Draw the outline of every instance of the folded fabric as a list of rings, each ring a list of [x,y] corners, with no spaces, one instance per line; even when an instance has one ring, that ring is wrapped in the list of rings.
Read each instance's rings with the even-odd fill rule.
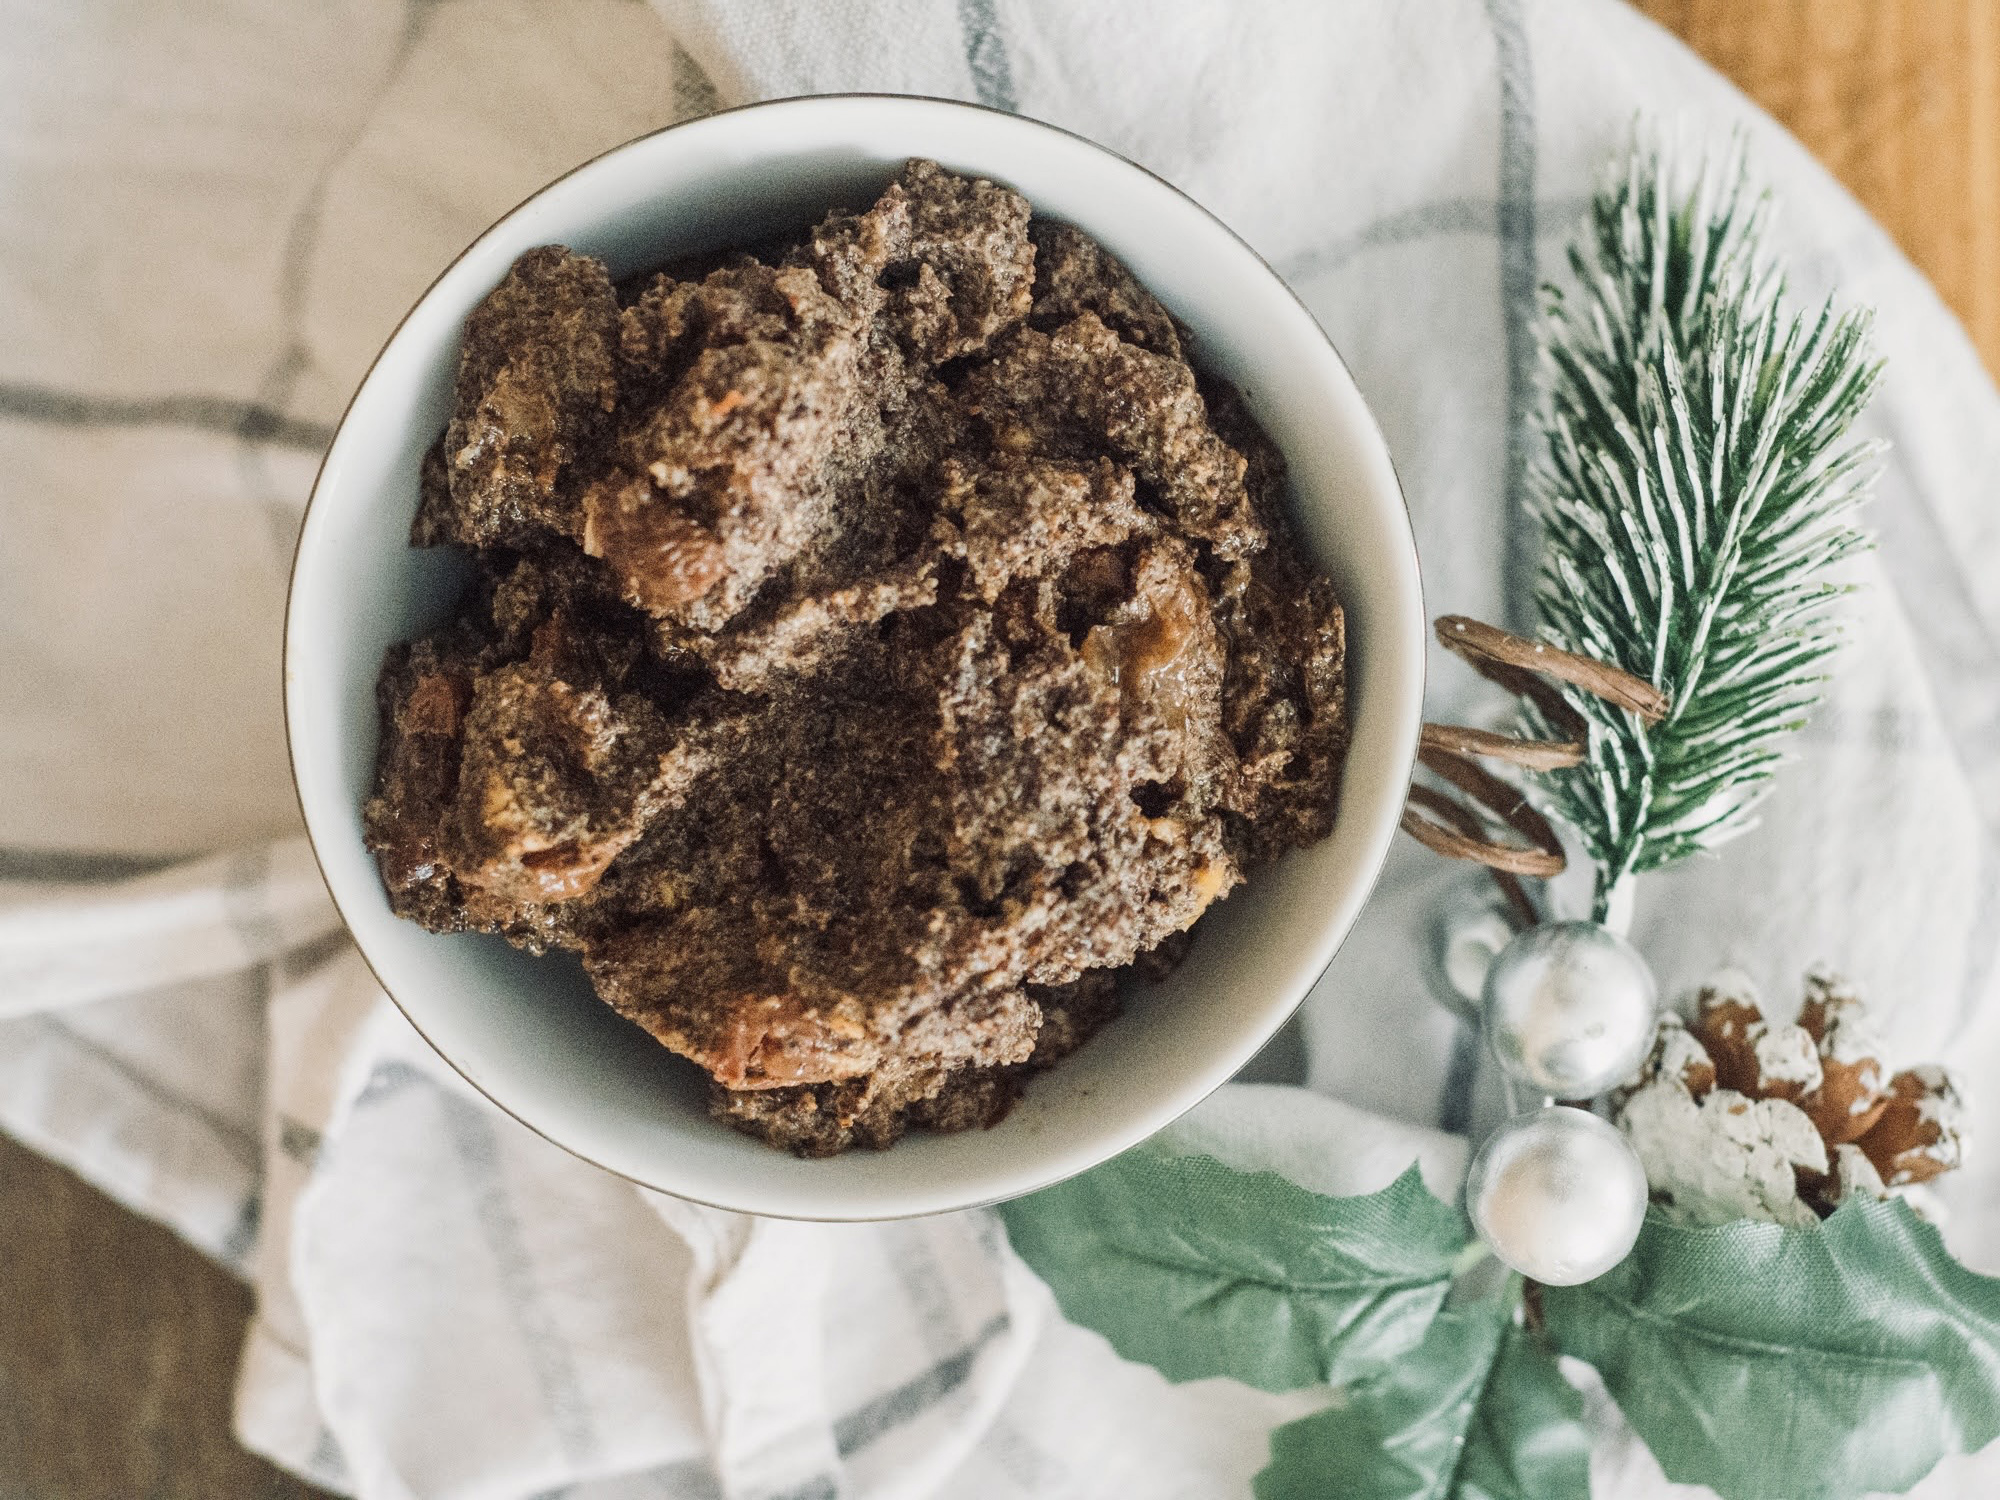
[[[557,173],[622,139],[721,104],[820,90],[890,89],[960,97],[1049,119],[1120,149],[1206,203],[1275,264],[1330,331],[1381,420],[1409,495],[1432,609],[1525,623],[1529,533],[1518,516],[1532,389],[1532,307],[1598,169],[1643,112],[1698,146],[1744,131],[1754,171],[1772,185],[1797,294],[1875,305],[1888,374],[1869,425],[1894,442],[1871,517],[1882,546],[1858,571],[1853,644],[1760,829],[1722,858],[1642,885],[1635,936],[1671,992],[1732,961],[1780,993],[1815,958],[1846,968],[1884,1019],[1897,1062],[1947,1055],[1975,1075],[2000,1059],[2000,505],[2000,402],[1958,327],[1882,234],[1792,141],[1662,33],[1612,1],[1119,0],[573,0],[362,0],[333,12],[205,0],[141,15],[4,0],[0,192],[21,210],[0,229],[0,525],[1,689],[10,707],[0,759],[0,1124],[253,1279],[259,1300],[238,1383],[237,1429],[249,1445],[329,1488],[376,1497],[1203,1496],[1246,1494],[1272,1428],[1332,1399],[1324,1390],[1272,1397],[1222,1379],[1175,1386],[1067,1322],[986,1212],[874,1227],[760,1222],[655,1197],[572,1160],[474,1097],[406,1026],[338,930],[297,835],[278,714],[280,612],[290,546],[317,454],[378,344],[438,269],[495,216]],[[1234,1086],[1174,1129],[1173,1142],[1334,1192],[1378,1188],[1415,1158],[1448,1194],[1469,1127],[1498,1107],[1470,1091],[1463,1032],[1429,997],[1437,926],[1463,874],[1406,848],[1302,1016],[1305,1090]],[[1590,1397],[1598,1495],[1673,1493],[1585,1370],[1571,1369]],[[1949,1191],[1956,1252],[2000,1271],[2000,1155],[1981,1153]],[[1437,661],[1431,715],[1465,720],[1491,704],[1469,673]],[[1988,1494],[2000,1455],[1948,1461],[1916,1494]]]

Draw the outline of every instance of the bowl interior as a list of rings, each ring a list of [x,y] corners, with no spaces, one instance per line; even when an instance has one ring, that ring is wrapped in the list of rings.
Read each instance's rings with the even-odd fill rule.
[[[486,232],[433,286],[394,335],[355,397],[326,459],[303,527],[287,617],[286,696],[289,740],[302,808],[333,897],[376,973],[421,1032],[470,1082],[535,1130],[600,1165],[672,1194],[749,1212],[833,1220],[935,1212],[1013,1196],[1081,1170],[1153,1133],[1237,1071],[1285,1020],[1333,956],[1372,884],[1393,834],[1414,752],[1422,692],[1423,616],[1411,529],[1383,442],[1348,374],[1304,308],[1237,238],[1175,190],[1098,146],[1032,121],[938,100],[848,96],[784,101],[709,117],[632,142],[560,179]],[[809,225],[832,206],[864,207],[912,154],[1009,184],[1045,213],[1077,223],[1123,260],[1195,333],[1197,360],[1236,386],[1287,457],[1296,512],[1348,610],[1353,742],[1335,834],[1266,868],[1204,918],[1189,960],[1164,984],[1134,986],[1125,1016],[1049,1075],[992,1131],[908,1137],[892,1151],[799,1162],[707,1119],[699,1074],[598,1002],[574,958],[525,956],[495,937],[432,935],[392,915],[361,835],[360,807],[371,786],[379,727],[372,691],[384,648],[437,624],[454,604],[466,565],[447,550],[419,551],[406,544],[422,452],[447,420],[461,320],[526,248],[558,242],[605,259],[614,276]]]

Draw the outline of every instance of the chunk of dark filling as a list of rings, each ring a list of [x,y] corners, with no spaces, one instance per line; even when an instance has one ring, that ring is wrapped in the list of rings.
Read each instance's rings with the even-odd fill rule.
[[[868,211],[833,216],[768,264],[742,255],[699,279],[657,276],[617,297],[601,265],[556,247],[529,252],[468,321],[452,422],[424,467],[415,541],[470,547],[481,581],[444,631],[388,653],[379,688],[384,735],[366,829],[395,909],[437,931],[495,931],[526,947],[574,949],[607,1002],[711,1074],[717,1115],[802,1155],[889,1144],[908,1128],[961,1129],[999,1119],[1032,1073],[1069,1053],[1116,1012],[1121,974],[1166,972],[1200,914],[1258,863],[1331,829],[1346,738],[1340,608],[1284,522],[1279,458],[1230,392],[1191,371],[1185,334],[1123,268],[1075,229],[1035,220],[1014,193],[915,161]]]

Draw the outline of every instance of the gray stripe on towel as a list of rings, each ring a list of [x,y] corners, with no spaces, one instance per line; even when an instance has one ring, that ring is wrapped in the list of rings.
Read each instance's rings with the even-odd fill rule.
[[[262,1222],[263,1204],[261,1192],[252,1192],[243,1201],[236,1218],[219,1248],[219,1258],[226,1268],[239,1275],[247,1274],[247,1263],[258,1242]]]
[[[29,883],[110,884],[157,872],[198,856],[134,854],[77,850],[0,848],[0,881]]]
[[[962,1350],[938,1362],[913,1379],[837,1419],[834,1425],[835,1450],[845,1458],[899,1426],[905,1425],[933,1407],[965,1383],[979,1354],[1010,1327],[1008,1316],[1001,1314],[987,1323]]]
[[[884,1249],[906,1302],[918,1319],[920,1333],[928,1353],[935,1358],[959,1347],[965,1334],[942,1267],[929,1244],[928,1225],[921,1220],[883,1226]]]
[[[397,1059],[389,1059],[376,1063],[353,1101],[356,1109],[380,1103],[402,1092],[412,1085],[434,1083],[427,1076],[410,1064]]]
[[[1450,235],[1498,235],[1500,219],[1497,201],[1468,198],[1452,198],[1420,204],[1386,214],[1360,230],[1321,247],[1288,258],[1276,267],[1287,282],[1295,282],[1335,270],[1357,255],[1369,249]]]
[[[322,1425],[314,1448],[307,1461],[308,1477],[319,1484],[337,1487],[343,1492],[348,1492],[350,1477],[344,1455],[334,1434]]]
[[[673,112],[677,120],[695,119],[717,111],[723,106],[719,90],[697,60],[676,42],[673,48],[673,78],[671,90]]]
[[[1361,229],[1320,248],[1299,253],[1279,262],[1275,268],[1286,281],[1296,284],[1316,276],[1329,274],[1366,251],[1454,236],[1500,236],[1501,210],[1498,200],[1453,197],[1390,212]],[[1586,197],[1551,199],[1536,205],[1534,212],[1535,233],[1543,233],[1543,224],[1554,224],[1558,233],[1585,214],[1591,201]]]
[[[313,262],[321,237],[325,205],[334,177],[366,137],[381,106],[402,73],[439,0],[407,0],[397,45],[367,107],[357,116],[320,165],[289,224],[282,253],[277,288],[282,329],[280,346],[266,367],[256,396],[257,405],[284,416],[301,380],[314,361],[304,328]],[[238,471],[246,491],[262,507],[275,562],[288,569],[303,514],[304,495],[296,495],[272,470],[266,449],[246,439],[239,448]]]
[[[0,415],[45,425],[91,428],[162,426],[196,429],[272,445],[320,452],[332,441],[333,427],[293,418],[262,404],[212,396],[181,394],[149,398],[128,398],[87,394],[47,386],[0,382]]]
[[[998,27],[994,0],[958,0],[957,9],[964,40],[966,58],[977,100],[983,105],[1012,112],[1018,107],[1010,60]]]
[[[9,1026],[34,1026],[61,1039],[66,1044],[116,1074],[161,1109],[196,1122],[212,1133],[239,1163],[254,1170],[260,1168],[262,1157],[261,1144],[252,1134],[203,1105],[176,1092],[137,1069],[118,1054],[47,1013],[34,1013],[9,1022]]]
[[[581,1466],[597,1452],[597,1437],[578,1379],[574,1356],[544,1299],[526,1243],[522,1225],[501,1170],[498,1141],[490,1119],[481,1107],[441,1087],[437,1092],[449,1138],[468,1176],[477,1223],[494,1262],[504,1297],[543,1396],[553,1428],[565,1457]]]
[[[659,1493],[668,1500],[722,1500],[722,1490],[714,1471],[705,1460],[691,1459],[668,1465],[649,1472],[646,1477],[658,1486]]]
[[[595,1438],[577,1388],[572,1356],[543,1308],[521,1236],[521,1229],[500,1177],[497,1144],[485,1108],[459,1096],[434,1079],[398,1059],[377,1063],[356,1100],[356,1108],[386,1100],[414,1084],[427,1084],[438,1094],[454,1146],[468,1171],[481,1228],[500,1272],[503,1292],[521,1330],[566,1451],[574,1459],[572,1440],[595,1449]],[[833,1434],[837,1453],[844,1458],[925,1414],[965,1384],[979,1355],[1010,1328],[1010,1319],[1003,1313],[992,1319],[963,1346],[904,1383],[835,1419]],[[713,1474],[705,1465],[689,1461],[654,1472],[670,1493],[700,1500],[718,1492]],[[797,1489],[766,1500],[811,1500],[838,1495],[838,1486],[830,1476],[819,1476]],[[578,1430],[565,1433],[561,1416],[572,1413]]]
[[[1507,626],[1517,631],[1532,629],[1535,616],[1533,587],[1538,558],[1538,531],[1526,512],[1526,493],[1535,361],[1535,309],[1537,282],[1535,185],[1537,172],[1532,60],[1520,0],[1485,0],[1496,49],[1500,91],[1500,145],[1498,227],[1500,242],[1500,279],[1507,361],[1508,427],[1501,598]]]
[[[280,949],[282,940],[279,927],[271,912],[268,891],[271,869],[269,846],[258,846],[233,854],[225,867],[222,895],[225,918],[254,961],[268,961]],[[264,974],[264,986],[268,995],[270,975]]]

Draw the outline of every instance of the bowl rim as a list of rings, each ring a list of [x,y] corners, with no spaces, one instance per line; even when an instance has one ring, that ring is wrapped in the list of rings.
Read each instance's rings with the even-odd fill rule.
[[[1386,434],[1341,351],[1295,289],[1258,250],[1219,215],[1170,180],[1114,148],[1072,129],[1014,110],[944,96],[888,91],[851,90],[773,97],[720,108],[650,129],[598,151],[545,181],[486,223],[436,274],[395,321],[353,387],[319,459],[300,519],[288,570],[280,640],[281,707],[289,777],[312,859],[345,933],[375,983],[428,1048],[464,1086],[541,1139],[574,1158],[644,1190],[706,1208],[806,1223],[874,1223],[986,1208],[1053,1187],[1102,1163],[1061,1171],[1030,1186],[934,1209],[836,1214],[741,1208],[663,1187],[601,1161],[529,1119],[475,1081],[433,1037],[381,975],[327,875],[301,784],[293,728],[292,624],[294,599],[312,511],[319,501],[327,464],[365,387],[406,326],[448,276],[498,228],[561,183],[640,143],[724,116],[800,104],[842,100],[925,104],[996,117],[1064,136],[1161,185],[1220,229],[1282,290],[1324,344],[1357,395],[1359,412],[1384,461],[1401,514],[1419,620],[1428,622],[1421,557],[1407,491]],[[1395,842],[1393,830],[1365,875],[1354,917],[1324,964],[1266,1036],[1260,1050],[1290,1024],[1331,967],[1380,880]],[[1230,1080],[1225,1079],[1161,1119],[1138,1145],[1185,1116]],[[1415,673],[1417,720],[1428,689],[1428,653],[1420,627]],[[1418,734],[1411,733],[1408,755],[1393,781],[1408,785],[1414,778],[1419,752]]]

